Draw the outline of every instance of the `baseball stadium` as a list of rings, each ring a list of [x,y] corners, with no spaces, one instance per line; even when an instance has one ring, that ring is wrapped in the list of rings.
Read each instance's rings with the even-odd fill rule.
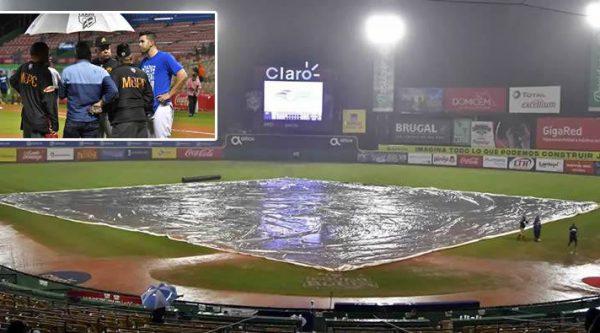
[[[0,332],[503,332],[600,332],[600,39],[600,4],[582,0],[399,0],[213,1],[170,4],[148,1],[135,12],[112,0],[102,4],[37,3],[11,0],[0,6],[0,68],[6,76],[28,62],[32,43],[46,42],[58,73],[76,62],[74,43],[104,39],[114,53],[118,44],[129,43],[135,64],[143,57],[137,37],[141,31],[155,30],[158,49],[171,53],[189,74],[205,69],[195,116],[190,117],[185,89],[174,98],[173,137],[163,140],[66,140],[62,138],[24,139],[20,126],[29,104],[8,85],[0,113]],[[82,30],[68,33],[32,32],[44,15],[62,15],[82,26],[116,14],[134,31]],[[59,101],[59,134],[65,126],[68,101]]]

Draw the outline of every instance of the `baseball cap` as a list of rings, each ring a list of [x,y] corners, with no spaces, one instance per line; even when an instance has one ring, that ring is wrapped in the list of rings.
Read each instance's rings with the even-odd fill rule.
[[[117,46],[117,56],[123,58],[129,56],[131,53],[131,51],[128,43],[122,43]]]
[[[105,36],[100,36],[96,38],[95,43],[95,47],[104,48],[110,46],[110,42],[108,40]]]

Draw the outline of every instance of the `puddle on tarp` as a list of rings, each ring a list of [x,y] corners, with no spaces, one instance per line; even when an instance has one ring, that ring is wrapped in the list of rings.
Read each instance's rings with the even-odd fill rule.
[[[164,234],[196,244],[330,270],[349,270],[399,260],[439,249],[499,235],[517,230],[519,217],[524,213],[531,219],[539,213],[544,223],[569,217],[599,208],[597,203],[498,195],[484,193],[392,186],[373,186],[314,180],[283,178],[269,180],[178,184],[85,190],[10,194],[0,197],[1,202],[27,210],[71,220],[106,224],[117,227],[157,234]]]

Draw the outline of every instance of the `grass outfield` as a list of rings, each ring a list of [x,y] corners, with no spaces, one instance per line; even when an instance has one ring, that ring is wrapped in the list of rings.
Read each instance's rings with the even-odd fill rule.
[[[159,161],[132,162],[55,163],[39,164],[0,164],[0,175],[11,175],[0,178],[0,193],[90,188],[179,182],[182,176],[221,174],[224,180],[253,179],[280,177],[296,177],[387,185],[430,186],[440,188],[600,202],[600,177],[522,172],[390,165],[298,163]],[[448,293],[499,287],[504,283],[489,276],[461,273],[445,270],[432,270],[430,266],[384,265],[338,274],[342,278],[371,280],[378,287],[366,287],[359,290],[323,290],[304,286],[304,281],[311,276],[320,277],[324,272],[293,265],[252,258],[241,263],[234,261],[167,271],[152,272],[155,278],[183,285],[213,288],[302,295],[328,295],[332,291],[338,296],[380,296]],[[158,237],[70,222],[25,212],[9,207],[0,205],[0,219],[37,241],[58,251],[71,252],[76,249],[78,253],[91,256],[129,256],[174,257],[208,253],[213,251]],[[600,210],[570,219],[556,222],[544,226],[541,243],[515,241],[515,236],[511,235],[443,251],[442,254],[480,258],[542,261],[560,263],[588,263],[598,259],[600,251]],[[576,257],[566,255],[567,227],[575,221],[580,229],[580,243]],[[105,245],[108,241],[112,245],[109,251]]]
[[[210,138],[214,137],[215,121],[215,112],[199,112],[193,117],[189,117],[187,111],[176,111],[173,124],[173,133],[172,138]],[[22,133],[20,129],[20,125],[21,119],[20,115],[21,105],[0,105],[4,108],[0,110],[0,138],[22,138]],[[66,105],[61,104],[59,107],[59,136],[62,137],[66,118]]]

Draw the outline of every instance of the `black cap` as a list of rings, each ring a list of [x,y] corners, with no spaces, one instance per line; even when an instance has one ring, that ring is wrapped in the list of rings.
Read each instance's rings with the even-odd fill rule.
[[[131,51],[128,43],[122,43],[117,46],[117,57],[123,58],[129,56],[131,53]]]
[[[104,48],[107,46],[110,46],[110,43],[107,38],[103,36],[100,36],[96,38],[95,43],[95,47]]]

